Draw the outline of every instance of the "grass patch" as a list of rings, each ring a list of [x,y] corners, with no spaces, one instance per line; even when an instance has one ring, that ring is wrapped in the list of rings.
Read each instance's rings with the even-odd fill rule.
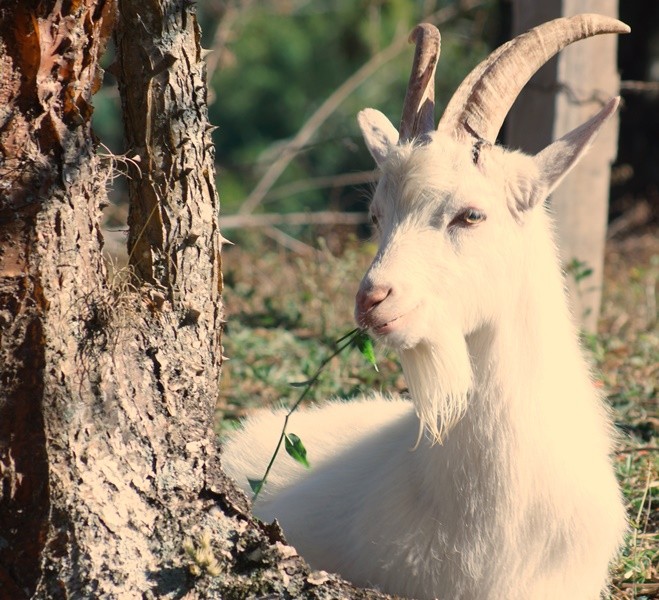
[[[222,392],[218,410],[223,429],[232,426],[225,421],[239,418],[255,406],[290,404],[296,400],[298,392],[291,384],[309,379],[323,360],[335,350],[334,342],[354,327],[352,313],[356,285],[369,263],[373,249],[351,242],[338,259],[322,244],[317,256],[302,259],[285,252],[231,248],[224,257],[226,290],[224,296],[229,315],[225,339],[225,353],[230,359],[223,371],[221,384]],[[334,358],[326,367],[305,402],[312,402],[334,397],[348,398],[372,390],[402,391],[405,387],[395,354],[383,353],[376,348],[379,371],[369,368],[359,352],[345,352]]]
[[[596,369],[622,435],[615,458],[617,474],[627,503],[630,528],[620,559],[613,569],[613,589],[611,598],[641,600],[659,597],[659,455],[658,446],[659,412],[657,394],[659,378],[659,336],[657,306],[657,286],[659,279],[659,238],[654,231],[609,244],[607,250],[600,334],[589,342]]]

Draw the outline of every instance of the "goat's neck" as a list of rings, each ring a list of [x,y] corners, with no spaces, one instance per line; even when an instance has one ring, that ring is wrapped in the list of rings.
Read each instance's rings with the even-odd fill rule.
[[[536,418],[546,421],[552,415],[570,414],[571,405],[586,398],[586,404],[592,405],[593,389],[568,307],[564,289],[564,280],[546,219],[542,213],[534,229],[526,234],[532,238],[533,252],[524,256],[512,301],[506,304],[499,319],[487,331],[476,334],[468,342],[475,370],[475,389],[484,400],[496,403],[499,397],[513,417],[522,418],[522,426],[528,427]]]
[[[556,435],[554,425],[568,414],[574,414],[575,406],[584,397],[593,397],[593,391],[567,307],[563,289],[563,280],[547,226],[543,223],[533,243],[535,254],[524,257],[514,289],[513,301],[503,306],[497,318],[466,337],[464,349],[436,348],[431,340],[425,346],[401,353],[401,360],[411,393],[422,421],[429,408],[439,415],[439,430],[442,435],[455,426],[456,430],[448,433],[448,439],[459,435],[462,443],[472,436],[482,441],[502,434],[517,445],[524,438],[534,445],[545,442],[544,429],[548,439]],[[450,354],[453,362],[462,351],[472,370],[471,387],[469,395],[447,394],[446,380],[450,380],[460,368],[455,365],[442,363],[441,355]],[[535,440],[529,440],[528,429],[534,429]],[[593,403],[586,401],[584,411],[592,410]]]

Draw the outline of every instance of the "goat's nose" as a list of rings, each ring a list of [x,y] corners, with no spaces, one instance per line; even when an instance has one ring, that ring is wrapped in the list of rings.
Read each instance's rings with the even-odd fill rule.
[[[384,300],[391,294],[392,288],[385,285],[380,285],[364,289],[360,289],[356,297],[356,306],[358,314],[364,315]]]

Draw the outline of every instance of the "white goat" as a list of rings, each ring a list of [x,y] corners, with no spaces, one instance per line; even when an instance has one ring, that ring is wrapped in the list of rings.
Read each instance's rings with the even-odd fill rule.
[[[622,22],[593,14],[548,22],[499,48],[467,77],[450,102],[436,132],[433,123],[433,76],[439,52],[439,31],[427,24],[413,30],[417,51],[399,134],[383,114],[371,109],[360,112],[359,123],[367,145],[382,172],[371,209],[381,237],[380,248],[357,292],[356,322],[398,350],[413,402],[376,395],[348,403],[332,403],[293,414],[289,429],[305,442],[313,469],[305,470],[287,456],[280,456],[254,510],[262,519],[278,518],[288,539],[315,568],[338,572],[354,583],[409,597],[474,600],[596,599],[606,586],[608,563],[617,552],[627,521],[609,457],[612,435],[608,416],[591,381],[565,301],[563,281],[544,200],[584,152],[619,102],[615,98],[588,122],[532,157],[492,145],[504,118],[522,87],[539,67],[568,43],[596,34],[630,31]],[[247,477],[261,477],[282,427],[282,412],[258,412],[224,448],[225,470],[246,488]]]

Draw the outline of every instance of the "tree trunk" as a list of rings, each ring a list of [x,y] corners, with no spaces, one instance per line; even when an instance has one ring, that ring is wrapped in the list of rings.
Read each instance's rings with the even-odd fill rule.
[[[95,16],[86,6],[65,14],[55,2],[17,1],[5,3],[0,14],[0,67],[1,81],[0,180],[2,184],[0,211],[0,472],[3,484],[0,493],[0,581],[4,596],[17,599],[33,593],[39,584],[44,554],[63,558],[70,546],[73,515],[66,514],[67,485],[76,476],[73,461],[88,458],[71,454],[71,441],[78,435],[87,407],[80,400],[83,395],[97,396],[96,377],[89,377],[99,353],[86,351],[98,347],[98,317],[106,295],[98,222],[99,204],[105,194],[97,159],[92,148],[89,124],[91,108],[88,102],[97,81],[96,57],[102,50],[111,20],[112,6],[99,0]]]
[[[601,35],[567,47],[554,59],[539,71],[519,97],[508,118],[506,137],[507,144],[531,152],[536,152],[584,122],[620,91],[616,57],[617,35]],[[600,308],[611,165],[616,156],[617,146],[618,119],[616,115],[609,121],[588,153],[552,195],[550,204],[556,217],[559,246],[563,262],[567,269],[567,282],[575,322],[588,331],[595,331]],[[618,0],[548,0],[542,3],[531,0],[514,0],[513,29],[515,35],[541,23],[555,18],[591,12],[618,17]]]
[[[245,499],[221,473],[212,425],[221,365],[221,270],[217,199],[206,105],[205,76],[193,3],[123,0],[118,35],[119,73],[128,142],[141,159],[131,178],[130,279],[106,275],[99,222],[108,174],[95,152],[90,124],[92,94],[99,82],[97,62],[110,32],[115,12],[113,0],[15,0],[5,2],[0,18],[0,388],[0,598],[241,598],[257,596],[327,598],[384,598],[376,592],[356,590],[336,577],[313,572],[283,541],[279,529],[252,521]]]

